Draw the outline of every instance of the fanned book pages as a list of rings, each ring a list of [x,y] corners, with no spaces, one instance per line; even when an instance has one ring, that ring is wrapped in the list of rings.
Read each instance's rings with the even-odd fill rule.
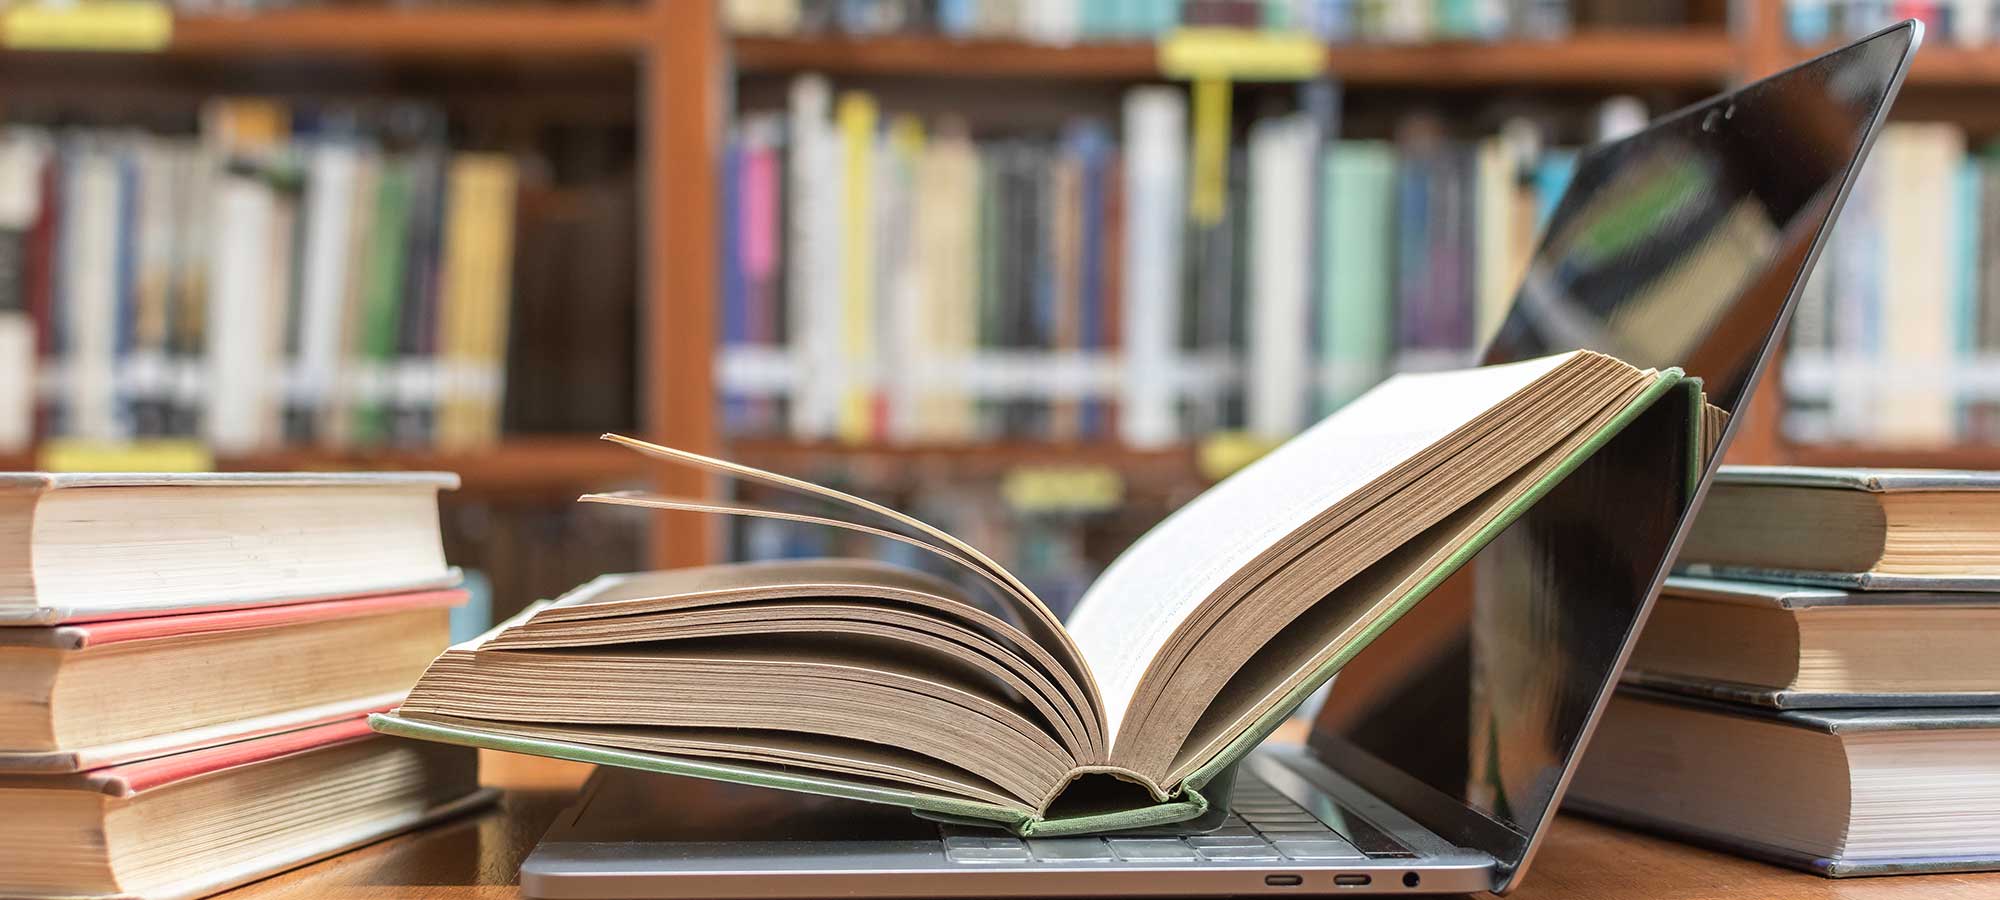
[[[993,823],[1027,834],[1082,833],[1198,819],[1220,798],[1231,766],[1349,658],[1637,415],[1674,389],[1699,390],[1677,370],[1642,371],[1605,355],[1577,352],[1507,365],[1394,378],[1212,488],[1163,521],[1113,562],[1063,623],[1019,579],[964,542],[896,511],[802,481],[618,436],[609,438],[657,459],[787,492],[803,502],[782,508],[631,493],[587,495],[587,502],[776,519],[874,534],[918,547],[953,578],[849,559],[746,563],[601,578],[447,652],[431,665],[400,710],[373,720],[389,733],[906,805],[932,817]]]

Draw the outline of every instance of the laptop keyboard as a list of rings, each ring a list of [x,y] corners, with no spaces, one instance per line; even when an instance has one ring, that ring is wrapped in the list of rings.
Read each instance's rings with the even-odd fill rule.
[[[1109,862],[1142,863],[1183,863],[1201,861],[1359,860],[1367,857],[1355,846],[1278,790],[1247,774],[1236,784],[1229,817],[1221,827],[1208,833],[1178,837],[1100,837],[1022,838],[994,836],[991,831],[943,825],[943,841],[948,860],[968,864],[1025,863],[1081,864]]]

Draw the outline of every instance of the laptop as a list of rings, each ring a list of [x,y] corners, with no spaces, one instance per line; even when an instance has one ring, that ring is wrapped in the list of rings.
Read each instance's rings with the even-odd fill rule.
[[[1687,483],[1663,483],[1656,473],[1691,457],[1686,400],[1643,415],[1473,560],[1470,591],[1428,598],[1355,658],[1332,684],[1305,746],[1264,746],[1237,768],[1228,817],[1216,828],[1041,839],[931,822],[900,808],[601,767],[521,867],[523,892],[541,898],[694,897],[1141,895],[1508,892],[1523,878],[1713,471]],[[1921,38],[1921,24],[1910,20],[1766,79],[1668,115],[1638,134],[1585,152],[1484,362],[1499,363],[1579,348],[1599,349],[1639,366],[1679,366],[1704,379],[1709,401],[1731,414],[1743,409]]]

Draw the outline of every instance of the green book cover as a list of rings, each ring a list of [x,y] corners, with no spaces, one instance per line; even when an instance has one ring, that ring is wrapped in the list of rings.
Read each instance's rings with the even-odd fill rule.
[[[383,444],[389,437],[388,399],[399,341],[406,280],[413,172],[406,160],[385,160],[378,177],[364,263],[361,328],[356,345],[365,366],[375,373],[373,392],[354,406],[353,440],[362,445]]]

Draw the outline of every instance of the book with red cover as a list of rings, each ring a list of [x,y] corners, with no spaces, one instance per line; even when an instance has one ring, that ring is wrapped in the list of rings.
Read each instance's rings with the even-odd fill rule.
[[[306,728],[144,761],[58,775],[0,775],[0,808],[21,812],[0,818],[0,897],[143,897],[163,900],[204,895],[300,865],[476,807],[494,795],[478,787],[476,751],[382,737],[371,732],[364,718],[350,718]]]
[[[393,707],[432,657],[448,643],[449,609],[466,601],[464,590],[420,591],[263,607],[29,628],[0,628],[0,665],[17,676],[20,689],[0,694],[0,772],[76,772],[326,723]]]

